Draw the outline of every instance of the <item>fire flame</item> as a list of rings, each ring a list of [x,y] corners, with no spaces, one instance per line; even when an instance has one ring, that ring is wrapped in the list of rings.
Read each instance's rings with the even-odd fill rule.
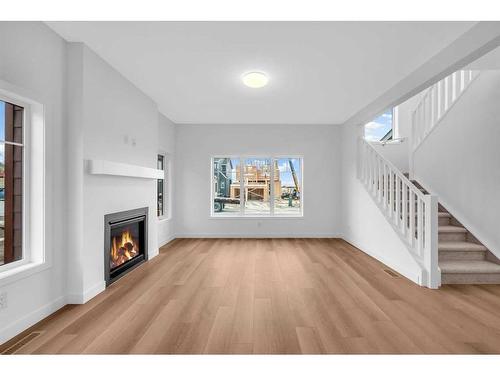
[[[111,258],[110,262],[112,268],[116,267],[122,264],[136,256],[139,252],[138,246],[134,240],[131,233],[129,229],[125,229],[121,234],[117,236],[113,236],[112,240],[111,253]]]

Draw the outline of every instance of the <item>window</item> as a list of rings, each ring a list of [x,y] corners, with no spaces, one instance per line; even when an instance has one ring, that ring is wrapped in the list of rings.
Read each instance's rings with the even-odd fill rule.
[[[165,155],[161,154],[158,154],[157,161],[157,169],[164,171],[163,178],[157,180],[157,217],[161,217],[165,216],[165,182],[166,170],[165,166],[166,160]]]
[[[6,102],[0,100],[0,265],[4,265],[10,263],[23,259],[23,132],[24,110],[22,107]]]
[[[370,122],[366,124],[364,128],[365,132],[364,136],[367,141],[371,141],[375,142],[391,140],[391,139],[395,138],[393,132],[395,130],[393,125],[395,121],[395,111],[391,108],[380,115]]]
[[[236,157],[226,156],[212,158],[212,208],[211,213],[213,217],[234,216],[302,216],[302,158],[294,157]]]
[[[280,158],[276,160],[276,168],[278,171],[275,183],[278,187],[274,190],[280,193],[275,195],[274,202],[274,211],[275,215],[296,215],[301,213],[301,201],[300,197],[301,191],[300,181],[302,180],[301,169],[301,159],[297,158]]]

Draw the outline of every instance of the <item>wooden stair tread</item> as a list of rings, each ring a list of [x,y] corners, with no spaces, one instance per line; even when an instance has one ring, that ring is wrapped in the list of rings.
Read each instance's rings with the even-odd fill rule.
[[[449,218],[451,217],[450,213],[446,212],[438,212],[438,217],[445,217]]]
[[[461,241],[440,241],[438,244],[439,251],[481,251],[483,252],[488,250],[485,246],[471,242]]]
[[[498,264],[484,260],[467,261],[453,260],[448,260],[444,261],[439,261],[439,266],[442,273],[449,273],[472,274],[487,274],[496,273],[500,274],[500,264]]]

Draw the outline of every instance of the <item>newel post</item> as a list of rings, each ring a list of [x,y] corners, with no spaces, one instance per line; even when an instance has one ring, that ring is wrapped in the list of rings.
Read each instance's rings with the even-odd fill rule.
[[[438,197],[434,195],[424,195],[425,209],[425,221],[424,228],[425,226],[424,262],[428,277],[427,280],[427,286],[434,289],[439,287],[441,283],[441,277],[438,265]]]

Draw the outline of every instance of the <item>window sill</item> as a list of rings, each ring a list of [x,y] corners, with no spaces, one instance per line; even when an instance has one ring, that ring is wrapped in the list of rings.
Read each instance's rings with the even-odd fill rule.
[[[279,219],[277,220],[283,219],[287,220],[294,219],[304,219],[304,214],[299,214],[301,215],[276,215],[272,216],[266,215],[258,216],[260,215],[236,215],[230,216],[232,215],[222,216],[211,215],[210,214],[209,219],[248,219],[253,220],[257,219],[258,220],[262,219],[266,220],[273,219]]]
[[[0,267],[0,286],[7,285],[22,279],[43,271],[51,267],[47,262],[30,262],[19,266],[2,272]]]
[[[157,217],[157,220],[159,223],[171,221],[172,219],[172,217],[170,216],[165,216],[161,217]]]

